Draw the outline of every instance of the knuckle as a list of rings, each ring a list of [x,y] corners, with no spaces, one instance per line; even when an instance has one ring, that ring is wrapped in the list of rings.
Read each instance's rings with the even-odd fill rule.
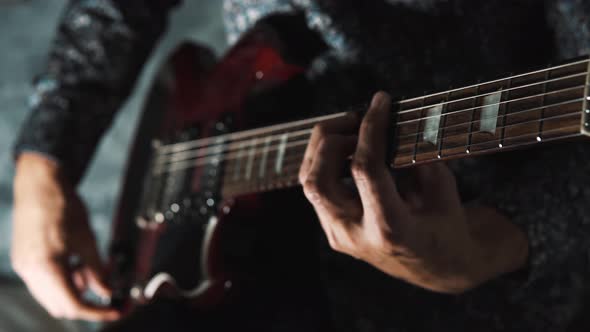
[[[374,177],[377,172],[377,168],[374,162],[373,162],[366,156],[362,157],[358,157],[354,159],[351,165],[351,172],[356,179],[365,180]]]
[[[338,252],[344,252],[343,247],[341,242],[333,232],[329,232],[327,235],[328,242],[331,249]]]
[[[322,183],[315,174],[309,174],[303,183],[304,192],[307,198],[314,203],[320,203],[325,195],[325,191],[323,187]]]
[[[298,174],[299,183],[304,184],[306,180],[307,176],[309,172],[309,167],[310,161],[306,160],[304,160],[301,165],[299,169]]]
[[[300,184],[304,185],[306,181],[307,173],[306,175],[307,171],[303,168],[305,167],[301,166],[298,173],[298,179]]]

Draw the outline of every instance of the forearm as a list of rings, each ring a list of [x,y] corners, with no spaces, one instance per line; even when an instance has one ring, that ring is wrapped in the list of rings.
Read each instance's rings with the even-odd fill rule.
[[[106,1],[98,3],[92,2],[72,1],[66,9],[58,26],[56,37],[52,44],[46,67],[36,80],[34,92],[31,98],[31,112],[24,124],[14,149],[15,157],[28,150],[43,154],[61,164],[74,184],[79,181],[102,135],[109,126],[116,112],[131,90],[144,62],[164,29],[167,12],[157,0],[124,2]]]

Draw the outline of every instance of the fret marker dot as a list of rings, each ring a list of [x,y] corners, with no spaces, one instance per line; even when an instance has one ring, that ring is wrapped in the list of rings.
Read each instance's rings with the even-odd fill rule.
[[[469,148],[468,150],[467,148],[466,153],[469,154],[470,152]]]
[[[440,154],[436,156],[438,157],[436,158],[441,159],[441,155]]]
[[[501,148],[503,147],[503,144],[499,143],[501,144],[497,145]]]
[[[258,79],[262,79],[264,75],[265,74],[261,71],[257,71],[255,74],[256,78]]]
[[[536,139],[539,143],[540,142],[542,141],[542,138],[538,136]]]
[[[413,158],[412,163],[415,164],[416,162],[415,158],[414,160]]]
[[[585,113],[589,114],[587,113],[590,113],[590,109],[586,109],[585,112]]]

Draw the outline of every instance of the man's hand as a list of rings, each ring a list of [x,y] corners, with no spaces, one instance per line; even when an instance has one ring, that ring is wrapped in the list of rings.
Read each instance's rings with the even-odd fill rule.
[[[81,298],[82,293],[87,287],[102,297],[110,297],[110,290],[105,281],[105,270],[97,250],[94,236],[89,224],[86,209],[76,192],[60,173],[59,168],[49,160],[33,153],[23,153],[18,159],[14,187],[14,205],[12,246],[11,255],[13,267],[26,284],[32,294],[51,315],[58,318],[91,320],[96,321],[118,319],[119,313],[115,310],[86,303]],[[72,264],[74,260],[78,260],[77,264]]]
[[[387,130],[390,123],[390,99],[386,93],[376,93],[366,115],[359,127],[359,119],[353,114],[320,124],[314,128],[299,174],[299,178],[307,198],[313,205],[332,248],[365,261],[388,274],[418,286],[438,292],[459,293],[501,274],[515,270],[525,263],[528,253],[528,243],[525,235],[493,209],[477,206],[466,208],[461,203],[453,174],[443,163],[416,167],[414,171],[414,186],[401,194],[387,165],[386,154]],[[341,181],[344,174],[343,166],[352,155],[352,174],[358,193],[352,191]]]

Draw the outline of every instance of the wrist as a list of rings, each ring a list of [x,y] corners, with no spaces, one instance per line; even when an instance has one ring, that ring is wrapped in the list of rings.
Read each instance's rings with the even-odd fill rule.
[[[41,154],[33,152],[23,152],[17,156],[15,164],[15,181],[22,179],[32,180],[33,179],[59,179],[62,177],[60,168],[57,162]]]
[[[16,160],[14,182],[14,187],[15,203],[20,200],[29,201],[39,195],[42,195],[45,199],[60,200],[64,195],[64,189],[68,187],[59,164],[45,156],[32,152],[24,152],[19,155]]]

